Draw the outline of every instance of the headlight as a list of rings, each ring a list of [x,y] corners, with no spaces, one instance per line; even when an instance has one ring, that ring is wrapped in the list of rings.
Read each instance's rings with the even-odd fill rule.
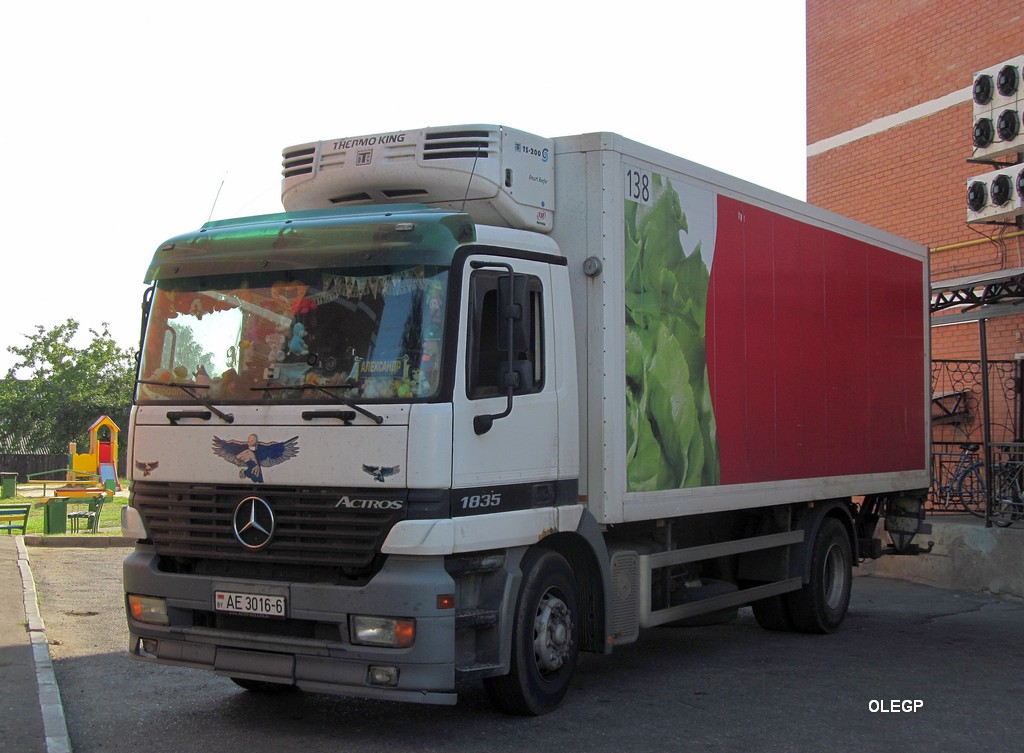
[[[132,594],[128,594],[128,603],[131,616],[137,621],[151,624],[164,625],[169,625],[169,621],[166,600],[162,598],[144,596]]]
[[[352,615],[350,619],[350,638],[352,643],[360,645],[406,648],[413,645],[415,638],[415,620],[410,618],[393,618]]]

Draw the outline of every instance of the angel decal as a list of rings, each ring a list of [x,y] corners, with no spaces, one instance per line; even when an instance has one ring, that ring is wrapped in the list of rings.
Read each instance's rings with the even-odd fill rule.
[[[282,442],[260,442],[256,434],[250,434],[245,441],[221,439],[215,436],[212,445],[213,453],[231,463],[240,467],[239,478],[247,478],[256,483],[263,483],[263,467],[270,467],[284,462],[296,456],[299,450],[297,436]]]

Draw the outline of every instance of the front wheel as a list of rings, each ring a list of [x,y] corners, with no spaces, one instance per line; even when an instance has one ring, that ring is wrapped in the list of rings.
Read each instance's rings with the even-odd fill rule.
[[[484,679],[485,688],[492,703],[504,713],[522,715],[541,715],[554,710],[560,705],[568,691],[579,653],[579,602],[577,586],[571,568],[561,555],[553,551],[533,550],[526,555],[522,564],[523,578],[514,617],[510,671],[508,675]]]
[[[845,617],[848,608],[852,583],[852,551],[850,539],[843,524],[835,518],[826,518],[819,527],[811,550],[811,567],[809,581],[800,590],[785,595],[789,615],[795,630],[810,633],[832,633],[839,627]]]

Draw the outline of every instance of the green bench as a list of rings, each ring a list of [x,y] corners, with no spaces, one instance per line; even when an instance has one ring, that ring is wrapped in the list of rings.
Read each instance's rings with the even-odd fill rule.
[[[9,536],[15,531],[20,531],[21,534],[25,534],[31,505],[0,505],[0,531],[6,531]]]

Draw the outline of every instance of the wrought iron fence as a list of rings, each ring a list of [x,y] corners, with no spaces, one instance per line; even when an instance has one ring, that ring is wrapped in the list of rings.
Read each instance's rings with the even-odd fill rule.
[[[987,373],[983,373],[981,361],[939,360],[933,362],[931,375],[932,397],[932,484],[928,507],[933,512],[966,512],[990,519],[997,525],[1009,525],[1024,518],[1024,448],[1021,392],[1022,386],[1022,365],[1021,361],[988,361]]]

